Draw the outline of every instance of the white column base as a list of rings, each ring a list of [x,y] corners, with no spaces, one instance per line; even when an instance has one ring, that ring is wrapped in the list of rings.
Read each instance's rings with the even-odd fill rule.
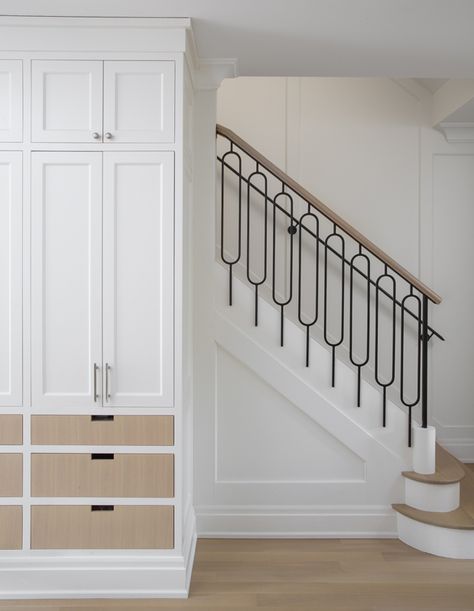
[[[416,473],[423,474],[433,474],[436,470],[436,460],[435,456],[436,452],[436,429],[432,426],[428,426],[426,429],[415,425],[414,430],[413,468]]]

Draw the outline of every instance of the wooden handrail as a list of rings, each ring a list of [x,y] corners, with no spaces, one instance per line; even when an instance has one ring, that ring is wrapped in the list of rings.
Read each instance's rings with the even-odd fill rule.
[[[268,171],[290,188],[306,202],[317,210],[360,244],[369,252],[376,257],[435,304],[441,303],[442,299],[438,294],[424,284],[407,270],[342,218],[274,164],[231,130],[218,124],[216,128],[217,134],[225,137],[254,159]]]

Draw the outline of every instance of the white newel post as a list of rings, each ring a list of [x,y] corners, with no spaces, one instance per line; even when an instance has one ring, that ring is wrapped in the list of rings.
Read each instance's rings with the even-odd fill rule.
[[[436,429],[432,425],[425,428],[418,426],[414,426],[414,433],[413,467],[415,472],[422,474],[433,474],[436,469],[435,451],[436,449]]]

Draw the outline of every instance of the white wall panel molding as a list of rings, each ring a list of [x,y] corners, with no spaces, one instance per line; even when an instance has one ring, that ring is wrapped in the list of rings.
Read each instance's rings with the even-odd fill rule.
[[[231,484],[280,486],[285,484],[304,485],[365,483],[367,479],[365,462],[284,397],[275,387],[262,380],[257,373],[217,345],[215,354],[217,379],[215,399],[215,484]]]

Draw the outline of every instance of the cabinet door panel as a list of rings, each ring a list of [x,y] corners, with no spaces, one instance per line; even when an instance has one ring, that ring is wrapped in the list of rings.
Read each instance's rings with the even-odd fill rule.
[[[110,142],[174,142],[174,61],[105,61],[104,66],[104,133],[111,135]]]
[[[173,404],[173,230],[174,206],[173,181],[173,153],[104,153],[104,258],[103,285],[104,367],[110,366],[109,374],[104,373],[104,404],[116,406],[164,406]]]
[[[22,238],[22,154],[18,152],[0,152],[0,406],[18,406],[22,404]]]
[[[73,153],[34,153],[32,165],[32,404],[39,406],[94,406],[94,363],[101,364],[101,153]]]
[[[23,107],[22,94],[22,60],[0,60],[0,141],[7,142],[18,142],[22,141],[22,111]]]
[[[47,61],[33,60],[32,65],[32,142],[100,142],[102,133],[102,75],[103,63],[99,61]]]

